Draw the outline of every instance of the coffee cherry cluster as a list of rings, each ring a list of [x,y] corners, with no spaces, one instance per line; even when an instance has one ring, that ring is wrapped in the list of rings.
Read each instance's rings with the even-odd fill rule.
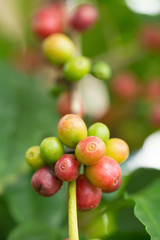
[[[71,30],[75,30],[79,32],[82,32],[87,30],[91,28],[96,22],[98,18],[98,13],[97,9],[94,5],[88,4],[83,4],[79,6],[71,13],[68,12],[66,6],[64,2],[55,1],[54,3],[51,3],[43,7],[35,13],[35,14],[32,21],[32,28],[35,34],[40,38],[45,38],[53,34],[58,33],[62,33],[68,31],[71,27]]]
[[[39,194],[46,197],[52,196],[58,192],[62,186],[63,181],[69,182],[76,179],[77,189],[77,206],[79,211],[91,210],[95,208],[99,205],[102,195],[102,191],[106,193],[114,192],[116,190],[121,186],[122,176],[121,168],[119,164],[123,162],[128,158],[129,152],[129,147],[123,140],[115,138],[110,138],[110,133],[108,127],[101,123],[95,123],[87,129],[85,122],[77,114],[67,114],[59,120],[57,129],[59,138],[55,137],[49,137],[44,139],[39,146],[30,147],[26,154],[26,160],[30,167],[36,170],[31,181],[33,189]],[[84,172],[80,174],[80,169]]]
[[[109,66],[109,65],[104,62],[99,62],[91,63],[91,60],[86,57],[82,56],[75,56],[75,46],[72,40],[66,35],[62,33],[57,33],[51,35],[44,40],[42,44],[42,49],[45,56],[51,64],[62,67],[63,72],[65,80],[70,83],[76,82],[83,78],[86,75],[90,73],[97,78],[101,79],[102,80],[108,80],[111,76],[111,70]]]
[[[77,100],[78,110],[73,111],[71,105],[71,101],[72,95],[70,90],[72,85],[77,82],[83,78],[88,74],[91,74],[95,77],[99,79],[104,81],[108,81],[112,75],[110,66],[104,62],[93,62],[85,56],[77,56],[76,51],[76,47],[72,38],[76,34],[80,33],[84,31],[88,30],[94,26],[98,19],[98,9],[94,5],[90,4],[82,4],[75,8],[73,12],[68,11],[65,3],[57,1],[46,6],[41,9],[37,12],[33,18],[32,24],[32,28],[34,32],[38,37],[42,39],[42,50],[45,57],[50,64],[54,66],[58,67],[60,73],[53,85],[51,92],[54,97],[58,97],[57,102],[57,107],[58,113],[62,116],[69,113],[78,113],[82,118],[85,114],[83,101],[81,98]],[[74,30],[76,32],[73,34]]]

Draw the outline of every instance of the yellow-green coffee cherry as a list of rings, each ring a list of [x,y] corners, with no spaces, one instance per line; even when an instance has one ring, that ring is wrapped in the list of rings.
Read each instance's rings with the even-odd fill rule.
[[[63,146],[61,142],[58,138],[54,137],[49,137],[47,138],[46,138],[41,142],[40,147],[41,156],[43,157],[46,163],[51,165],[55,163],[64,153],[64,151]]]
[[[98,137],[106,144],[110,136],[110,132],[108,127],[105,124],[98,122],[93,124],[89,127],[88,132],[88,136],[94,136]]]
[[[30,148],[29,148],[26,153],[25,157],[26,161],[31,168],[35,170],[36,170],[46,165],[45,164],[45,163],[43,159],[40,154],[40,147],[38,146],[34,146]]]
[[[128,158],[129,154],[129,147],[127,143],[121,139],[117,138],[111,138],[111,140],[110,138],[106,144],[106,155],[112,158],[118,162],[119,164],[123,162]]]
[[[58,34],[54,34],[45,39],[42,46],[43,51],[47,59],[52,63],[56,65],[61,65],[70,60],[71,57],[73,57],[75,51],[75,47],[71,39],[65,35],[64,34],[56,33]]]

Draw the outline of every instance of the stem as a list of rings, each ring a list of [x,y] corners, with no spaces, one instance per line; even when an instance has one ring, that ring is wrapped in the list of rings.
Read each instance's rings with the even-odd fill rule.
[[[69,197],[68,200],[68,213],[69,229],[69,239],[72,240],[79,240],[78,226],[77,217],[77,208],[76,191],[76,180],[73,181],[68,183],[68,193]]]
[[[69,240],[79,240],[78,224],[77,217],[77,207],[76,188],[76,180],[73,181],[68,183],[68,216],[69,234]],[[79,98],[80,100],[80,96],[77,84],[73,84],[71,87],[71,113],[78,114],[80,114],[80,107],[79,105],[80,103]],[[75,43],[77,51],[77,55],[81,55],[80,54],[81,51],[79,38],[77,34],[73,34],[75,35],[71,37]],[[68,10],[72,9],[73,5],[73,2],[70,0],[66,0]]]

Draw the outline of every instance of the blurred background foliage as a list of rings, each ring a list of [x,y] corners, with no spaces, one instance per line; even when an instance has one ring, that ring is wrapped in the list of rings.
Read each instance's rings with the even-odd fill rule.
[[[49,199],[44,199],[36,195],[32,190],[30,185],[31,173],[24,160],[24,154],[28,147],[39,144],[44,137],[57,134],[56,128],[59,117],[56,111],[56,100],[51,97],[49,90],[57,73],[57,69],[52,69],[44,60],[40,52],[41,43],[33,34],[31,28],[31,21],[34,11],[48,1],[18,0],[0,0],[0,96],[0,231],[0,239],[15,240],[23,239],[28,240],[59,240],[67,236],[67,190],[66,185],[56,196]],[[160,94],[150,88],[152,82],[160,82],[160,41],[159,48],[146,44],[146,29],[152,34],[155,25],[160,38],[160,7],[156,9],[156,14],[146,14],[134,12],[129,6],[128,1],[118,0],[113,1],[103,0],[100,1],[90,1],[98,7],[100,14],[99,20],[95,27],[83,34],[80,40],[83,54],[95,60],[103,60],[110,64],[113,70],[113,77],[107,85],[109,92],[109,107],[104,115],[99,117],[98,120],[104,122],[110,127],[112,136],[122,138],[128,142],[132,151],[139,150],[147,136],[160,128]],[[160,239],[160,209],[159,205],[160,199],[160,174],[158,170],[144,168],[124,174],[123,185],[117,193],[105,195],[99,207],[91,212],[79,214],[79,224],[82,240],[94,238],[113,240],[121,239],[154,240]],[[118,85],[117,79],[120,74],[132,80],[137,92],[130,90],[130,85],[121,92],[114,87],[114,82]],[[85,1],[73,1],[69,3],[74,5]],[[88,117],[88,123],[96,120]],[[131,91],[128,96],[124,93]],[[149,0],[154,5],[154,1]]]

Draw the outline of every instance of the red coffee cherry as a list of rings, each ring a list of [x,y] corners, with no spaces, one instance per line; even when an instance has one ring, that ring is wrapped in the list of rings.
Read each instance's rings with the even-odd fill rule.
[[[94,186],[88,181],[87,177],[83,174],[84,175],[80,175],[77,179],[77,207],[79,211],[82,211],[91,210],[95,208],[99,205],[100,201],[101,201],[102,191],[100,188]]]
[[[154,78],[148,82],[146,88],[146,96],[150,99],[155,99],[160,98],[160,79],[158,78]]]
[[[71,154],[65,154],[56,162],[55,169],[55,173],[57,177],[63,181],[72,181],[78,177],[80,167],[80,163],[76,160],[75,155]]]
[[[155,105],[154,105],[151,110],[150,117],[153,124],[158,127],[160,126],[160,103]]]
[[[35,172],[32,178],[31,182],[33,190],[39,194],[40,195],[46,197],[52,196],[58,192],[62,186],[62,181],[55,177],[53,173],[53,169],[49,167],[43,167]]]
[[[78,161],[85,165],[91,165],[96,164],[99,160],[100,159],[104,156],[106,152],[106,148],[104,142],[99,138],[94,136],[90,136],[80,141],[77,145],[75,150],[75,154]]]
[[[122,99],[127,100],[131,100],[135,98],[137,94],[138,90],[137,84],[137,80],[135,76],[129,73],[119,73],[113,78],[112,87],[115,94]]]
[[[97,164],[92,166],[87,166],[85,172],[86,175],[89,180],[94,186],[102,188],[103,191],[108,192],[106,193],[112,192],[119,188],[121,181],[121,174],[122,176],[120,165],[113,159],[107,156],[106,156],[99,160]]]
[[[63,116],[67,114],[71,113],[70,108],[70,99],[71,95],[70,97],[70,92],[64,92],[60,94],[57,100],[57,110],[60,116]]]
[[[88,4],[82,4],[84,5],[80,5],[75,11],[71,19],[71,25],[75,30],[79,31],[83,31],[87,30],[93,26],[97,20],[98,18],[98,12],[97,8],[92,5]]]
[[[57,100],[57,110],[60,116],[63,116],[67,114],[72,113],[71,106],[71,93],[69,92],[64,92],[62,93],[61,93]],[[80,97],[78,100],[77,98],[76,106],[76,110],[77,110],[76,114],[80,115],[83,118],[85,114],[84,113],[84,106],[83,101]]]
[[[111,193],[117,190],[117,188],[118,190],[122,183],[122,178],[120,178],[120,181],[111,188],[110,188],[109,192],[107,188],[106,192],[104,189],[103,192],[106,193]]]
[[[145,48],[149,50],[158,51],[156,50],[160,51],[160,27],[158,25],[154,24],[149,24],[151,25],[146,25],[142,30],[140,36],[141,45]]]
[[[55,33],[59,33],[63,32],[65,15],[66,15],[64,6],[61,3],[57,2],[56,2],[47,6],[46,6],[38,11],[35,15],[32,22],[32,27],[35,34],[41,38],[45,38]]]

